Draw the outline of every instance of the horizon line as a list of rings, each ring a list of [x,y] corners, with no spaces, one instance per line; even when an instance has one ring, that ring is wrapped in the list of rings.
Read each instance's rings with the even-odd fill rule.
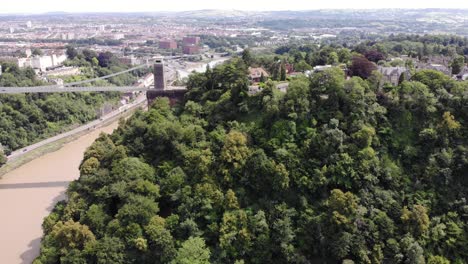
[[[143,11],[76,11],[78,12],[70,11],[58,11],[33,12],[4,12],[0,11],[0,15],[39,15],[62,14],[140,14],[163,13],[175,13],[207,11],[227,11],[248,12],[253,13],[276,12],[299,12],[322,11],[362,11],[385,10],[440,10],[463,11],[468,11],[468,8],[448,8],[432,7],[410,8],[405,8],[391,7],[385,8],[328,8],[306,9],[270,10],[254,10],[232,9],[199,9],[177,10],[165,10]]]

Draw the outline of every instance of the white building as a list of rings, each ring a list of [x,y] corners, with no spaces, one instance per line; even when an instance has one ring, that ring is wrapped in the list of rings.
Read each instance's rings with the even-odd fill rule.
[[[32,50],[28,48],[29,49],[27,49],[24,51],[26,55],[26,57],[30,57],[32,54]]]
[[[47,68],[59,66],[68,58],[65,54],[51,54],[53,55],[33,56],[35,57],[23,58],[18,58],[17,63],[18,63],[18,67],[22,68],[25,67],[31,67],[34,69],[38,69],[42,71],[46,71]]]
[[[76,34],[72,33],[68,32],[70,33],[62,33],[61,35],[61,39],[64,40],[73,40],[75,39],[75,35]]]
[[[125,37],[125,35],[121,33],[117,33],[119,34],[114,34],[113,37],[114,40],[118,40],[126,38]]]
[[[313,70],[314,72],[318,72],[325,71],[327,69],[333,68],[332,67],[332,65],[318,65],[314,67],[313,66]]]

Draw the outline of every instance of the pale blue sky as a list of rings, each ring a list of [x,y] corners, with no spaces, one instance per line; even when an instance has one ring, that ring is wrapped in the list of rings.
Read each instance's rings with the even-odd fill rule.
[[[208,9],[226,9],[249,10],[297,10],[355,8],[434,8],[463,8],[468,9],[468,0],[384,0],[287,0],[198,0],[90,0],[0,0],[0,13],[40,13],[54,11],[79,12],[127,12],[150,11],[174,11]]]

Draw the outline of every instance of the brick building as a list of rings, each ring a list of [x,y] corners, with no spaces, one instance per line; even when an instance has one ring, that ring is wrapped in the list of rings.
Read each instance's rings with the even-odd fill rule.
[[[176,41],[170,40],[163,40],[159,42],[159,48],[162,49],[177,49],[178,46]]]
[[[200,48],[197,46],[192,45],[190,46],[184,46],[183,49],[183,53],[186,54],[195,54],[199,52]]]
[[[200,43],[200,37],[184,37],[183,39],[183,43],[185,46],[194,45],[199,45]]]

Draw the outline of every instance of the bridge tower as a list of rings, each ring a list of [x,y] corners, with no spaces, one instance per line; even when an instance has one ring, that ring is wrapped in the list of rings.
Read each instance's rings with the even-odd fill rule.
[[[156,90],[164,90],[166,89],[166,85],[165,72],[164,63],[162,58],[158,58],[155,62],[153,71],[154,77],[154,85]]]
[[[148,102],[148,106],[151,106],[152,102],[157,98],[161,97],[165,97],[169,99],[171,105],[173,105],[180,101],[182,101],[186,92],[187,91],[185,87],[178,87],[166,86],[165,68],[162,57],[155,60],[153,71],[154,77],[154,89],[150,89],[146,91],[146,94]]]

